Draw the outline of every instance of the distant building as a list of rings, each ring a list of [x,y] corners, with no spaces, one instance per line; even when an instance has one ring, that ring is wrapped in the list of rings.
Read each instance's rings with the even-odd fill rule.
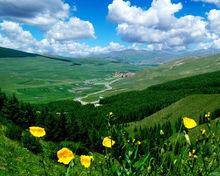
[[[135,75],[135,73],[131,72],[115,72],[113,75],[113,77],[118,78],[126,78],[131,77]]]

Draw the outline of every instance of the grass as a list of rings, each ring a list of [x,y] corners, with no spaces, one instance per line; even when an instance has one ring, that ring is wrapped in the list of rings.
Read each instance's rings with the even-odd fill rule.
[[[117,71],[131,71],[135,72],[143,68],[141,67],[127,64],[115,63],[108,61],[94,60],[96,59],[86,60],[79,59],[71,60],[65,60],[61,58],[50,58],[39,56],[34,57],[19,57],[0,58],[0,66],[1,64],[0,73],[1,89],[6,92],[12,94],[14,92],[19,99],[33,103],[37,103],[41,102],[43,103],[53,101],[68,99],[73,99],[74,97],[83,96],[90,93],[99,91],[104,89],[104,85],[97,85],[94,83],[101,82],[107,82],[112,78],[112,74]],[[89,85],[86,81],[92,82]]]
[[[44,171],[41,164],[39,162],[41,158],[39,155],[35,155],[30,152],[26,149],[21,146],[18,142],[10,140],[4,135],[6,126],[0,125],[0,175],[16,175],[20,176],[31,175],[35,176],[40,175],[44,175]],[[135,126],[140,126],[149,127],[156,124],[165,122],[169,120],[174,124],[178,117],[187,115],[193,118],[195,118],[207,111],[212,111],[219,107],[220,101],[220,94],[214,95],[194,95],[186,97],[164,109],[140,121],[136,122],[130,124],[132,128]],[[62,175],[65,173],[65,167],[53,160],[46,159],[46,170],[51,176]],[[94,154],[95,161],[95,165],[92,165],[91,170],[89,170],[92,174],[90,175],[101,175],[100,166],[98,163],[103,160],[103,156],[99,154]],[[86,170],[80,165],[79,160],[79,156],[75,160],[76,164],[77,163],[71,171],[72,175],[83,173],[86,175]],[[194,136],[195,139],[199,133],[199,129],[205,125],[201,125],[190,131],[190,136]],[[174,135],[170,137],[170,140],[176,140],[178,134],[174,134]],[[179,140],[184,140],[183,134],[178,136]],[[211,175],[219,174],[219,168]],[[215,119],[212,123],[216,123],[220,119]],[[218,133],[219,134],[220,130],[216,129]]]
[[[212,72],[220,70],[220,55],[215,55],[211,56],[208,56],[200,58],[198,57],[181,59],[165,64],[162,65],[158,67],[145,68],[143,71],[137,73],[134,77],[123,79],[119,81],[112,84],[113,89],[109,91],[103,92],[105,93],[90,96],[85,99],[86,100],[93,100],[98,99],[99,96],[106,97],[106,96],[110,96],[121,93],[121,92],[125,92],[133,90],[142,90],[153,85],[160,84],[169,81],[178,79],[192,76],[205,73]]]
[[[139,121],[134,121],[136,122],[129,123],[129,131],[135,128],[135,127],[139,128],[140,127],[151,127],[157,124],[162,124],[166,122],[166,121],[170,121],[172,125],[174,125],[178,118],[181,117],[188,116],[195,119],[199,120],[198,117],[203,114],[210,111],[211,112],[218,108],[220,108],[220,94],[206,95],[201,94],[199,95],[192,95],[182,99],[159,111]]]
[[[48,156],[44,157],[44,158],[40,155],[34,154],[22,146],[19,142],[11,140],[5,136],[5,133],[7,126],[5,126],[0,123],[0,176],[10,176],[8,175],[15,176],[13,175],[20,176],[37,176],[41,175],[48,176],[64,176],[68,166],[64,166],[63,164],[59,163],[55,160],[49,159]],[[92,166],[88,169],[85,169],[80,163],[80,157],[76,154],[74,161],[74,165],[70,171],[70,175],[94,175],[92,176],[102,175],[100,163],[104,163],[105,160],[103,155],[96,153],[92,154],[94,158],[95,162],[90,165]],[[41,141],[47,152],[51,149],[47,148],[53,143],[52,142]],[[45,171],[41,162],[44,161],[45,165]],[[48,153],[44,154],[48,155]],[[46,175],[45,173],[46,170]]]
[[[35,155],[26,149],[21,146],[18,142],[14,141],[11,140],[6,137],[5,138],[4,132],[6,127],[0,124],[0,176],[12,175],[21,176],[28,176],[30,175],[35,176],[44,175],[44,170],[40,161],[42,157]],[[60,176],[62,172],[63,174],[65,170],[63,166],[58,164],[51,160],[47,159],[43,161],[47,162],[46,163],[46,168],[47,174],[48,172],[50,176]]]
[[[165,64],[158,67],[138,66],[122,63],[96,59],[92,58],[88,59],[74,59],[57,57],[47,57],[36,55],[32,55],[28,53],[18,53],[18,57],[14,57],[17,51],[5,49],[0,49],[0,65],[1,63],[0,73],[1,89],[10,94],[15,93],[19,99],[33,103],[45,103],[53,101],[71,99],[78,97],[84,97],[85,95],[91,94],[84,99],[86,101],[93,101],[99,99],[100,96],[104,97],[114,95],[123,92],[133,90],[142,90],[150,86],[168,81],[203,73],[219,70],[220,64],[220,55],[216,55],[199,58],[194,58],[182,59]],[[113,89],[103,92],[99,92],[105,89],[104,84],[110,80],[108,79],[114,80],[111,75],[117,71],[130,71],[138,73],[134,77],[122,79],[112,84]],[[102,85],[96,85],[96,83],[100,83],[104,83]],[[90,86],[85,82],[90,81]],[[91,93],[98,92],[96,95]]]

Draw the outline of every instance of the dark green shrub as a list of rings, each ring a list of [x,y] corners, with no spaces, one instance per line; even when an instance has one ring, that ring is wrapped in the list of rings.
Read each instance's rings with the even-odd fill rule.
[[[43,150],[38,138],[33,137],[29,132],[25,132],[22,136],[21,141],[23,146],[35,154],[41,153]]]
[[[18,140],[18,142],[21,138],[22,134],[22,128],[19,127],[15,125],[9,125],[6,130],[6,134],[5,132],[6,137],[7,137],[13,140]]]
[[[216,109],[213,113],[213,119],[220,117],[220,109]]]

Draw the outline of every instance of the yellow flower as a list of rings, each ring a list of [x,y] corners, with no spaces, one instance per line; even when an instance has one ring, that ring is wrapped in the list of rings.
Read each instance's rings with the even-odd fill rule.
[[[189,157],[195,159],[193,158],[197,158],[196,151],[194,148],[193,150],[189,152]]]
[[[109,116],[108,117],[109,119],[113,118],[113,112],[109,112]]]
[[[207,120],[210,120],[211,113],[209,111],[206,115],[205,113],[205,118],[207,118]]]
[[[138,140],[136,144],[139,145],[142,143],[139,141]]]
[[[40,127],[32,126],[33,127],[29,127],[29,130],[31,134],[35,137],[42,137],[46,135],[45,129]]]
[[[81,166],[82,164],[85,168],[89,168],[91,164],[91,161],[94,160],[93,156],[91,156],[81,155],[80,158]]]
[[[70,164],[68,163],[75,158],[75,154],[70,150],[67,148],[63,148],[61,149],[57,152],[58,162],[68,165],[66,164]]]
[[[207,131],[203,128],[201,129],[200,130],[200,131],[203,136],[206,132]]]
[[[110,138],[112,137],[105,137],[103,140],[102,145],[108,148],[112,148],[112,147],[115,143],[115,141]]]
[[[183,123],[186,128],[189,129],[196,127],[197,125],[196,121],[192,119],[187,117],[183,117]]]

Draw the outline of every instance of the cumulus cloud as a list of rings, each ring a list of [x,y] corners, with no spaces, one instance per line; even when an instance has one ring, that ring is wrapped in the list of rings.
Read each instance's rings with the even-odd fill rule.
[[[47,38],[61,41],[68,40],[72,40],[90,38],[95,38],[95,34],[93,25],[88,21],[84,21],[79,19],[80,18],[72,17],[67,22],[61,21],[58,22],[53,26],[51,28],[47,33]]]
[[[173,3],[169,0],[153,0],[150,8],[146,10],[141,9],[140,7],[132,6],[129,1],[117,0],[113,0],[112,4],[108,6],[109,11],[108,14],[108,18],[112,21],[118,24],[117,29],[118,34],[122,37],[122,39],[129,42],[144,43],[150,45],[150,48],[155,47],[155,49],[181,48],[185,48],[193,44],[199,43],[206,39],[208,34],[206,29],[207,23],[203,18],[190,15],[185,16],[178,18],[175,17],[175,13],[182,9],[182,3],[176,3],[178,4]]]
[[[70,39],[60,40],[61,38],[56,39],[49,37],[48,39],[47,37],[41,40],[36,40],[29,31],[24,30],[20,24],[18,23],[13,22],[9,21],[3,21],[0,25],[0,42],[1,46],[17,49],[25,51],[41,53],[68,56],[86,56],[90,54],[106,53],[112,51],[116,51],[125,49],[125,47],[124,46],[114,42],[110,42],[107,46],[103,47],[97,46],[91,47],[88,45],[84,43],[80,43],[73,40],[72,41],[72,36]],[[76,38],[75,34],[74,36],[74,40]]]
[[[85,44],[81,44],[75,41],[77,40],[91,38],[95,38],[95,33],[93,25],[89,21],[85,21],[79,18],[71,16],[69,12],[77,10],[75,6],[71,7],[66,3],[62,0],[21,0],[17,1],[11,0],[0,0],[0,16],[3,20],[0,24],[0,45],[6,47],[17,49],[25,51],[42,53],[57,54],[69,55],[74,54],[80,55],[80,54],[92,52],[95,48],[91,48]],[[31,32],[23,29],[23,24],[30,25],[38,25],[43,31],[43,39],[38,40],[33,37]]]
[[[151,6],[148,10],[144,10],[139,7],[133,6],[132,7],[129,1],[117,0],[113,0],[113,3],[108,6],[109,11],[108,16],[109,19],[114,22],[121,24],[125,23],[131,25],[141,25],[147,27],[155,27],[157,26],[162,28],[165,27],[169,27],[170,23],[172,23],[174,19],[175,19],[173,15],[174,13],[179,11],[182,7],[181,3],[175,4],[170,3],[170,0],[154,0],[151,5]]]
[[[19,1],[11,0],[0,0],[0,17],[5,19],[14,21],[19,22],[26,23],[34,25],[48,26],[55,23],[56,22],[61,19],[63,19],[69,16],[69,14],[70,6],[66,3],[65,3],[61,0],[17,0]]]
[[[211,10],[208,14],[209,27],[210,31],[220,35],[220,10],[212,9],[214,10]]]
[[[32,34],[28,31],[23,30],[23,28],[17,23],[12,22],[8,21],[2,21],[4,22],[0,23],[0,42],[2,46],[18,49],[22,49],[28,51],[33,51],[34,47],[37,43],[37,40],[33,38]]]

